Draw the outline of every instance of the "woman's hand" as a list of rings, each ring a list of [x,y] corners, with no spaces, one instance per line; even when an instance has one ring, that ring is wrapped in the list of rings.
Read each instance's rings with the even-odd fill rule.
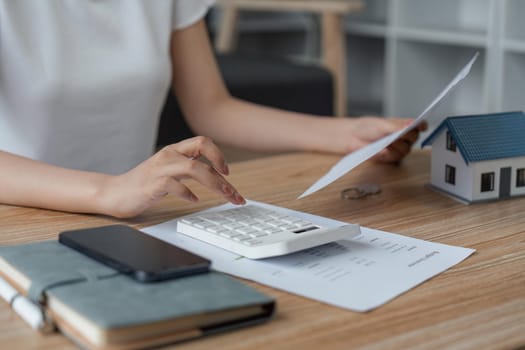
[[[122,218],[136,216],[168,194],[172,194],[195,203],[198,199],[192,191],[182,183],[182,180],[191,178],[225,198],[233,204],[244,204],[245,200],[237,191],[222,175],[228,175],[229,170],[222,153],[210,138],[200,136],[167,146],[145,161],[126,173],[108,179],[103,188],[102,193],[104,212],[110,215]],[[201,157],[206,158],[211,165],[201,161]]]
[[[350,153],[394,132],[398,131],[413,122],[413,119],[370,117],[362,117],[358,118],[349,118],[339,119],[341,122],[347,124],[342,128],[348,136],[344,137],[345,143],[343,147],[346,148],[344,153]],[[410,151],[413,144],[417,141],[420,132],[427,130],[427,125],[424,121],[376,155],[374,159],[382,162],[393,163],[401,161]]]

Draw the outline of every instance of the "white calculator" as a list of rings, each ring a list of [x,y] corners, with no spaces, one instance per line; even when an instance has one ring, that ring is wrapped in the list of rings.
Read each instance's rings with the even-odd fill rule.
[[[355,224],[348,224],[337,227],[323,227],[293,214],[281,212],[254,204],[242,206],[217,211],[203,212],[181,218],[177,223],[177,231],[181,233],[251,259],[258,259],[282,255],[343,239],[347,239],[360,234],[360,226]]]

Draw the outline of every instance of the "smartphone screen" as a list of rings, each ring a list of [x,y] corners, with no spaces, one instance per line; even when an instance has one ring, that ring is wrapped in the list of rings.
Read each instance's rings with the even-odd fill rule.
[[[209,271],[210,261],[204,258],[170,244],[125,225],[113,225],[107,226],[76,230],[59,233],[59,242],[136,279],[141,282],[151,282],[175,278]]]

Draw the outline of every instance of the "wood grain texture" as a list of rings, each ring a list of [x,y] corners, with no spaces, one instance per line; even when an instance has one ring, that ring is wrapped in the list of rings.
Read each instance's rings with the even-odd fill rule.
[[[353,349],[515,349],[525,346],[525,198],[466,206],[425,188],[429,180],[429,156],[427,152],[413,152],[399,167],[367,162],[321,191],[301,200],[296,197],[337,161],[339,157],[314,154],[292,154],[259,159],[233,164],[230,180],[248,198],[418,238],[443,243],[474,248],[478,251],[468,259],[375,310],[367,313],[351,312],[250,282],[246,283],[276,298],[278,302],[277,315],[273,320],[263,325],[217,335],[176,345],[176,349]],[[194,183],[188,183],[201,198],[198,204],[189,204],[170,197],[134,220],[119,220],[100,216],[71,214],[35,209],[0,206],[0,245],[55,238],[61,230],[120,222],[141,228],[218,204],[222,201]],[[74,349],[74,345],[59,334],[43,336],[31,330],[4,302],[0,302],[0,343],[2,349]],[[357,200],[342,200],[339,191],[354,184],[371,182],[381,185],[381,194]]]

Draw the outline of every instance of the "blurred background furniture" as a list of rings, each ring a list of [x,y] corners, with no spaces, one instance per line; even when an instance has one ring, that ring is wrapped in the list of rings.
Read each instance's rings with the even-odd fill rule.
[[[431,128],[437,125],[434,121],[445,116],[477,114],[525,109],[524,89],[525,83],[525,0],[365,0],[366,7],[361,12],[350,14],[345,20],[349,85],[348,94],[349,107],[363,106],[359,112],[393,116],[415,117],[426,106],[459,70],[477,51],[480,55],[468,77],[431,111]]]
[[[314,0],[217,0],[222,10],[222,18],[216,38],[215,45],[218,52],[229,53],[234,50],[236,39],[236,29],[240,11],[282,11],[305,12],[313,13],[320,16],[320,51],[322,65],[331,73],[334,80],[334,111],[336,116],[346,116],[346,82],[347,78],[346,71],[346,47],[343,20],[345,15],[363,9],[363,2],[359,0],[324,0],[320,1]]]
[[[455,115],[489,113],[502,111],[525,110],[525,100],[522,95],[525,88],[525,0],[363,0],[364,9],[347,14],[342,22],[346,40],[347,80],[347,111],[350,116],[369,114],[388,116],[414,117],[425,107],[458,71],[478,51],[480,55],[469,76],[446,97],[431,113],[432,118]],[[265,13],[258,11],[251,13],[241,13],[236,28],[238,39],[237,49],[256,53],[269,51],[286,55],[315,57],[317,50],[314,35],[318,30],[318,25],[312,18],[297,12],[283,12]]]

